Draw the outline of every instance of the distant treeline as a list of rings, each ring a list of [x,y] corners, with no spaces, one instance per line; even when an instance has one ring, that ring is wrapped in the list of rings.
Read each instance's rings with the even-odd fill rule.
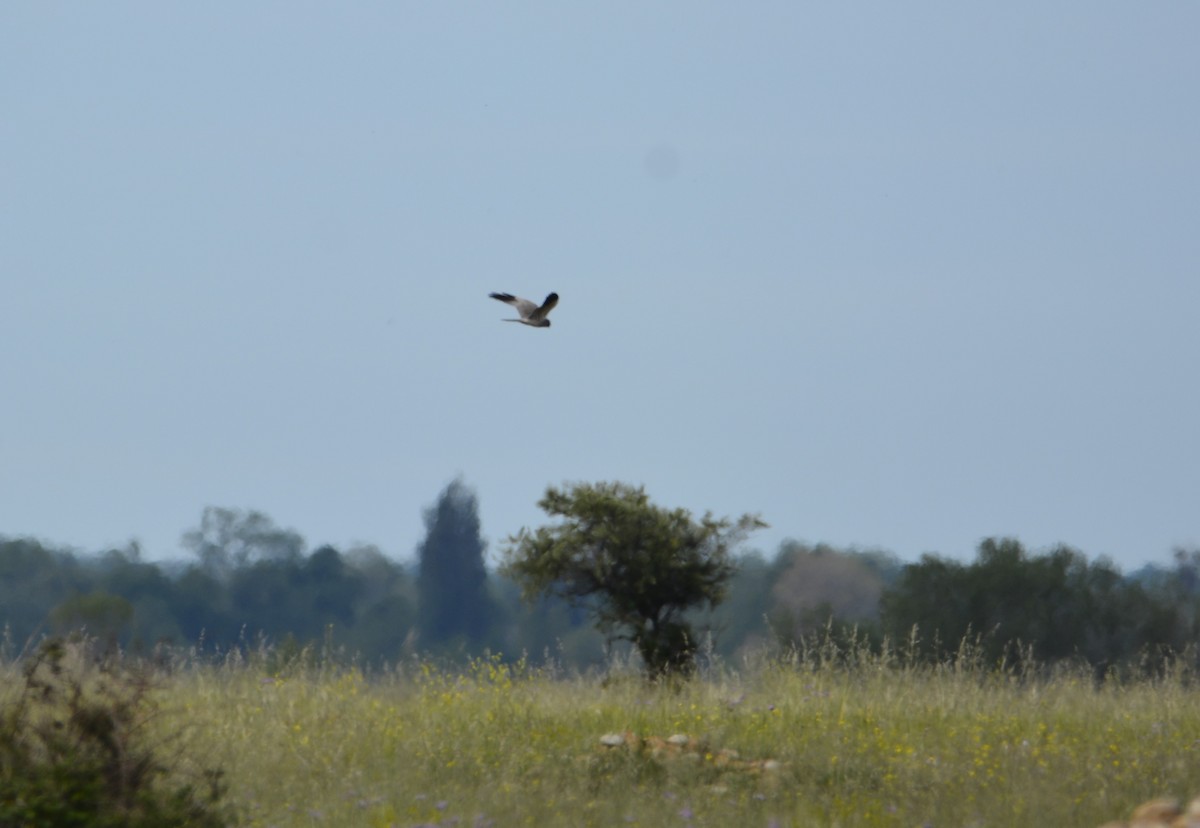
[[[258,512],[211,508],[182,540],[192,557],[183,563],[144,562],[137,546],[84,555],[25,538],[0,538],[0,618],[9,657],[44,635],[83,629],[111,645],[148,653],[161,645],[199,648],[207,653],[265,646],[287,653],[314,645],[369,664],[395,661],[420,654],[452,658],[490,651],[507,657],[550,658],[581,669],[605,662],[607,642],[594,630],[588,609],[550,600],[524,604],[516,584],[486,568],[474,494],[455,480],[425,514],[427,533],[411,566],[391,560],[374,547],[306,549],[303,539]],[[1200,552],[1177,550],[1174,565],[1124,576],[1105,560],[1092,561],[1066,546],[1033,555],[1013,539],[988,539],[969,564],[928,555],[908,565],[883,552],[838,549],[787,541],[769,558],[756,553],[744,555],[720,606],[693,621],[706,637],[700,650],[734,662],[746,654],[801,646],[807,637],[854,629],[855,634],[926,659],[943,659],[967,638],[988,659],[1084,660],[1100,669],[1187,650],[1200,630]]]

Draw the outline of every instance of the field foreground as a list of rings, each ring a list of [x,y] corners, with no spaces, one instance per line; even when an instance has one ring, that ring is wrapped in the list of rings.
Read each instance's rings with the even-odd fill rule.
[[[368,677],[356,669],[323,668],[270,673],[251,662],[183,668],[165,679],[156,726],[183,736],[173,744],[188,761],[226,770],[229,801],[246,824],[257,826],[605,826],[614,825],[679,826],[1094,826],[1126,816],[1137,803],[1161,794],[1187,798],[1200,791],[1200,702],[1184,673],[1098,685],[1083,671],[1035,679],[973,665],[903,666],[885,656],[801,659],[740,670],[722,669],[678,688],[649,686],[632,676],[605,682],[483,660],[454,673],[418,663]]]

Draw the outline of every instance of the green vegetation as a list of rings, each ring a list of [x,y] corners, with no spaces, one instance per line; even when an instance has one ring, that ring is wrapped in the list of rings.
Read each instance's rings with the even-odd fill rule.
[[[481,642],[460,627],[441,638],[421,627],[419,573],[368,546],[341,551],[325,545],[311,553],[293,547],[273,558],[261,547],[226,563],[210,551],[211,569],[200,561],[162,564],[144,562],[136,546],[89,557],[27,539],[0,539],[0,652],[18,650],[43,635],[83,628],[109,646],[144,654],[162,647],[195,647],[208,654],[268,645],[296,650],[314,642],[375,667],[424,655],[460,660],[490,650],[541,662],[549,658],[581,671],[602,666],[611,651],[594,625],[595,598],[578,606],[551,594],[530,605],[522,601],[520,584],[502,572],[488,571],[482,598],[477,586],[444,600],[451,610],[486,605],[488,631]],[[1103,560],[1093,561],[1066,547],[1033,554],[1011,539],[984,540],[973,563],[929,556],[906,566],[884,553],[785,542],[772,557],[752,552],[727,560],[733,568],[719,604],[682,613],[703,658],[713,654],[730,662],[773,645],[785,650],[829,625],[860,632],[878,645],[883,636],[904,639],[915,624],[923,631],[920,656],[934,662],[948,657],[964,637],[976,638],[991,660],[1030,653],[1043,664],[1084,659],[1098,671],[1139,662],[1156,651],[1181,652],[1200,634],[1200,566],[1195,553],[1179,553],[1174,568],[1148,568],[1127,577]]]
[[[373,546],[308,550],[302,537],[258,512],[209,507],[182,539],[192,558],[160,564],[145,561],[137,544],[89,556],[26,538],[0,539],[0,654],[26,648],[44,636],[83,629],[110,649],[145,654],[164,648],[194,647],[206,657],[268,646],[283,660],[313,643],[372,669],[424,657],[457,664],[491,651],[586,672],[633,651],[652,676],[686,672],[715,657],[734,664],[747,653],[788,650],[822,629],[854,632],[873,646],[923,630],[914,656],[931,664],[946,661],[963,638],[972,639],[990,662],[1032,657],[1041,666],[1087,663],[1097,676],[1184,651],[1200,636],[1200,550],[1177,549],[1174,565],[1124,575],[1105,559],[1091,560],[1068,546],[1029,551],[1013,538],[986,538],[972,561],[929,555],[906,565],[885,552],[783,542],[772,556],[754,550],[735,556],[732,549],[760,524],[757,518],[717,519],[654,506],[643,490],[619,483],[582,484],[548,491],[541,504],[554,521],[510,536],[500,570],[488,570],[476,496],[461,480],[454,480],[425,512],[426,536],[416,547],[415,563],[400,563]]]
[[[157,694],[156,734],[178,734],[178,755],[225,772],[227,800],[246,826],[580,825],[797,826],[1096,826],[1154,795],[1195,793],[1193,736],[1200,728],[1200,701],[1191,689],[1195,676],[1179,664],[1160,674],[1096,683],[1088,669],[1032,675],[989,664],[968,644],[947,662],[934,664],[912,657],[916,641],[900,653],[829,638],[786,658],[712,667],[684,684],[650,685],[633,672],[614,668],[604,680],[494,659],[477,659],[461,670],[442,670],[420,660],[376,673],[304,658],[273,674],[266,653],[231,657],[221,664],[177,663]]]
[[[915,626],[937,635],[922,644],[922,653],[933,659],[944,657],[948,647],[968,636],[978,636],[983,653],[992,661],[1029,654],[1040,664],[1082,659],[1101,674],[1109,667],[1145,658],[1156,651],[1180,652],[1196,639],[1196,600],[1169,589],[1148,589],[1139,582],[1126,580],[1105,561],[1090,563],[1077,551],[1061,546],[1041,555],[1031,555],[1013,539],[989,539],[981,542],[975,563],[966,565],[930,557],[904,568],[897,583],[881,595],[882,630],[896,639]]]
[[[222,791],[217,771],[200,773],[180,762],[169,737],[157,730],[150,672],[115,658],[94,659],[89,647],[50,640],[20,665],[8,664],[0,668],[3,692],[0,696],[0,826],[44,826],[90,828],[217,828],[226,822],[217,805]]]
[[[685,509],[668,510],[651,504],[644,490],[613,482],[609,484],[577,484],[568,491],[550,487],[538,505],[551,516],[564,519],[560,524],[522,532],[509,540],[503,571],[523,585],[526,596],[557,595],[577,605],[589,606],[601,631],[611,639],[621,638],[633,644],[652,677],[691,672],[698,640],[684,613],[692,607],[719,604],[737,567],[729,550],[750,531],[766,525],[754,516],[744,515],[736,523],[707,514],[697,522]]]

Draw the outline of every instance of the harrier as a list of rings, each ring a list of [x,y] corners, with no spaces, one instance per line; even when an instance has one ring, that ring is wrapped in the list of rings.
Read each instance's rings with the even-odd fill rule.
[[[503,320],[517,322],[535,327],[550,327],[551,323],[546,317],[551,310],[555,307],[559,299],[558,294],[551,292],[540,306],[529,300],[514,296],[507,293],[489,293],[491,298],[501,301],[514,307],[519,314],[520,319],[509,319]]]

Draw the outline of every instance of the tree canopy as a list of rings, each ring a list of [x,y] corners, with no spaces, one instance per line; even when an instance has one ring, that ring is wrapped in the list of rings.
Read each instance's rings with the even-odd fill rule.
[[[714,518],[709,512],[697,521],[684,509],[669,510],[652,504],[643,489],[620,483],[578,484],[564,489],[549,487],[538,505],[546,513],[563,521],[531,531],[524,529],[508,539],[502,571],[519,582],[528,599],[549,593],[589,607],[603,634],[632,641],[651,675],[685,672],[691,669],[697,640],[683,614],[694,606],[716,606],[723,598],[727,583],[737,569],[729,550],[753,530],[766,525],[755,515],[743,515],[735,521]]]

